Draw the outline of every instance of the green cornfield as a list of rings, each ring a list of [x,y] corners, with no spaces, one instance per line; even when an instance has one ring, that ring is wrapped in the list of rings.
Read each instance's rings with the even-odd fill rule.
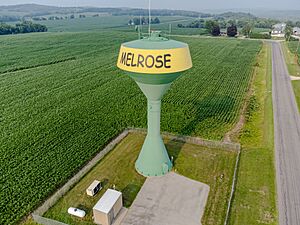
[[[122,42],[133,40],[137,36],[129,32],[103,30],[99,32],[77,33],[54,33],[32,34],[0,37],[0,200],[0,224],[14,224],[31,211],[47,197],[70,178],[112,139],[127,127],[146,127],[146,99],[133,81],[116,68],[116,63],[119,47]],[[178,134],[197,136],[209,139],[221,140],[237,121],[249,86],[256,57],[261,48],[261,42],[231,39],[177,38],[190,44],[194,67],[177,80],[163,100],[162,119],[162,130]]]

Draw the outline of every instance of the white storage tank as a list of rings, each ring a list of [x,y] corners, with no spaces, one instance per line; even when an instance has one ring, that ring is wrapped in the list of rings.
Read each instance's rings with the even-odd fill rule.
[[[122,193],[115,190],[110,189],[109,188],[98,202],[93,208],[94,223],[104,225],[111,225],[121,210],[123,205],[122,198]]]
[[[86,214],[85,211],[72,207],[71,206],[68,210],[68,213],[74,216],[76,216],[81,218],[85,217]]]

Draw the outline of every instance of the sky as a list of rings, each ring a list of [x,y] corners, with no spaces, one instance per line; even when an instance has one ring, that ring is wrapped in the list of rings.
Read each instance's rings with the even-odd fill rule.
[[[203,11],[209,9],[280,9],[300,9],[300,4],[299,0],[152,0],[152,8],[175,9],[180,9],[198,11]],[[8,5],[19,4],[32,3],[49,5],[62,6],[85,6],[108,7],[123,7],[142,8],[146,8],[148,4],[148,0],[0,0],[0,5]]]

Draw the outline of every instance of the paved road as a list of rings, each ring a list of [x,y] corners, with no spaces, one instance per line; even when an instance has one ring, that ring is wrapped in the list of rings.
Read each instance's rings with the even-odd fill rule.
[[[276,164],[277,188],[280,225],[300,225],[300,118],[293,90],[285,62],[283,56],[282,50],[279,43],[275,42],[272,42],[273,56],[272,54],[273,62],[273,102],[274,114],[275,136]]]

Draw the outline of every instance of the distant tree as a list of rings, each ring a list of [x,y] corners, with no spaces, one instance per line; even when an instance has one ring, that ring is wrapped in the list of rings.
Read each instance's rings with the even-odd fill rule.
[[[235,37],[237,34],[237,26],[233,24],[227,28],[227,36],[231,37]]]
[[[289,20],[289,21],[286,22],[287,27],[293,27],[291,28],[295,27],[295,23],[294,22]]]
[[[153,19],[153,24],[160,24],[160,19],[157,17],[155,17],[154,21]]]
[[[206,31],[207,30],[210,34],[212,31],[212,29],[214,25],[216,22],[216,21],[211,20],[207,20],[205,24]]]
[[[214,36],[220,36],[221,31],[220,30],[220,26],[217,24],[215,24],[212,29],[211,34]]]
[[[222,19],[218,20],[218,21],[220,28],[225,29],[227,26],[227,22],[223,19]]]
[[[0,35],[15,34],[21,33],[40,32],[45,32],[47,31],[47,27],[43,25],[39,24],[35,24],[29,21],[23,21],[22,23],[18,23],[14,26],[2,23],[1,25],[0,23]]]
[[[11,34],[15,31],[14,30],[12,26],[4,23],[1,23],[0,26],[0,35],[4,35]]]
[[[186,25],[180,24],[177,25],[178,27],[183,28],[187,27],[188,28],[204,28],[205,26],[205,21],[203,19],[199,19],[197,20],[196,20]]]
[[[242,33],[247,37],[251,36],[250,35],[250,33],[252,29],[252,25],[249,23],[247,23],[247,24],[243,26]]]
[[[138,25],[140,25],[140,19],[136,18],[134,18],[130,20],[129,23],[129,24]],[[132,23],[130,23],[130,22],[131,22]]]
[[[141,24],[142,25],[148,24],[149,23],[149,19],[147,17],[147,19],[144,17],[142,17]]]
[[[81,15],[80,13],[79,18],[86,18],[86,16],[82,14]]]
[[[285,29],[285,37],[286,41],[290,41],[293,34],[293,26],[292,28],[291,24],[287,24],[287,25]]]
[[[248,23],[249,25],[249,22],[242,20],[238,20],[236,24],[237,27],[242,28],[246,26]]]
[[[232,26],[236,26],[236,20],[231,20],[233,19],[229,20],[228,19],[227,26],[227,27]]]
[[[149,18],[141,17],[143,18],[136,17],[134,18],[129,20],[128,24],[137,25],[144,25],[149,23]],[[158,24],[160,23],[160,19],[157,17],[153,19],[151,19],[151,23],[154,24]]]
[[[184,28],[184,25],[182,24],[177,24],[177,27],[182,28]]]
[[[73,13],[71,16],[70,14],[70,19],[75,19],[75,15]]]
[[[33,17],[32,20],[36,21],[40,21],[43,20],[39,17]]]
[[[16,16],[12,16],[2,15],[4,16],[0,16],[0,23],[3,22],[10,22],[19,21],[22,19],[20,17]]]
[[[214,36],[219,36],[221,32],[220,31],[220,27],[217,21],[211,20],[207,20],[205,23],[205,27],[208,32],[209,33]]]

